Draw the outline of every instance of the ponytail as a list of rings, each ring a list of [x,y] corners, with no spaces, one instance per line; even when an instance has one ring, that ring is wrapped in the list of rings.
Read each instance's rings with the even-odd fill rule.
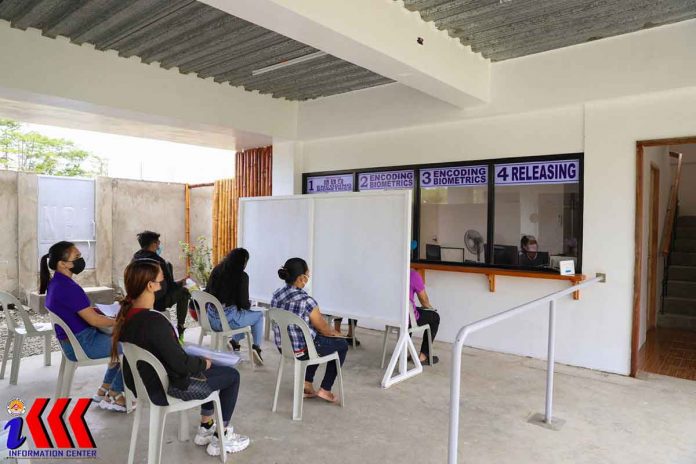
[[[69,257],[70,249],[74,247],[74,243],[66,241],[61,241],[56,243],[49,248],[48,253],[41,257],[40,262],[40,280],[39,293],[42,294],[46,293],[49,281],[51,280],[50,270],[56,271],[58,261],[65,261]]]
[[[133,307],[134,301],[146,290],[149,283],[156,280],[161,269],[157,261],[145,259],[132,261],[126,268],[124,272],[124,285],[126,294],[120,304],[120,309],[113,330],[112,338],[111,357],[113,363],[119,360],[118,346],[124,326]]]
[[[300,275],[305,274],[309,269],[307,264],[305,260],[296,257],[288,260],[286,262],[278,271],[278,276],[283,280],[289,285],[294,284],[297,279]]]

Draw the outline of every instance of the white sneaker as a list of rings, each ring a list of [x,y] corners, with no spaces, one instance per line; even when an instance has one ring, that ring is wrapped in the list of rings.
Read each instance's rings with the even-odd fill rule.
[[[202,446],[210,444],[215,432],[216,428],[216,424],[214,423],[210,428],[206,428],[201,425],[198,429],[198,431],[194,439],[194,443],[197,445]]]
[[[233,431],[233,427],[230,426],[226,428],[223,441],[226,453],[234,453],[239,452],[247,448],[250,442],[249,437],[234,433]],[[214,456],[219,456],[221,452],[220,445],[220,441],[217,436],[213,435],[210,442],[206,450],[209,455]]]

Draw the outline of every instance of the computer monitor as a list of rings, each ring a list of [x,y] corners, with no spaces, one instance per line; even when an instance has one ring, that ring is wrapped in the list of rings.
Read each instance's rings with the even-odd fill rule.
[[[428,260],[441,261],[441,249],[440,245],[432,244],[426,244],[426,259]]]
[[[503,245],[493,244],[493,259],[492,263],[502,265],[516,265],[518,262],[518,250],[517,246],[513,245]],[[486,244],[486,250],[488,250],[488,244]]]
[[[520,252],[519,257],[519,263],[521,266],[540,267],[548,267],[550,264],[550,257],[549,252],[537,252],[534,259],[530,259],[528,255],[524,252]]]

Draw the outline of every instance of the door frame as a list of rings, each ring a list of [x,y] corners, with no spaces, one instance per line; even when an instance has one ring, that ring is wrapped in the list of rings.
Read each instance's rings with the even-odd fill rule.
[[[630,376],[635,377],[639,370],[640,316],[640,300],[643,272],[642,265],[643,251],[643,202],[644,194],[643,190],[644,170],[643,166],[644,158],[644,148],[657,146],[691,144],[696,144],[696,136],[686,137],[636,141],[636,187],[635,210],[635,227],[634,234],[635,240],[634,263],[634,286],[632,319]]]
[[[659,223],[660,219],[659,215],[660,187],[660,168],[653,162],[651,162],[650,169],[650,176],[649,224],[648,235],[649,233],[648,250],[648,279],[647,310],[646,331],[656,328],[657,310],[657,289],[659,286],[657,282],[659,255],[658,247],[659,239]]]

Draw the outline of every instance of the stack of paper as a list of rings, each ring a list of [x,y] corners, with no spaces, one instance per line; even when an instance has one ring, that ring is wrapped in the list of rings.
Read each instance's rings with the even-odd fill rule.
[[[214,365],[235,367],[240,361],[240,356],[234,353],[228,352],[223,352],[206,348],[196,345],[185,343],[183,348],[186,353],[190,355],[210,359]]]
[[[115,318],[120,310],[120,303],[116,302],[110,305],[100,304],[96,304],[97,309],[106,316]]]

